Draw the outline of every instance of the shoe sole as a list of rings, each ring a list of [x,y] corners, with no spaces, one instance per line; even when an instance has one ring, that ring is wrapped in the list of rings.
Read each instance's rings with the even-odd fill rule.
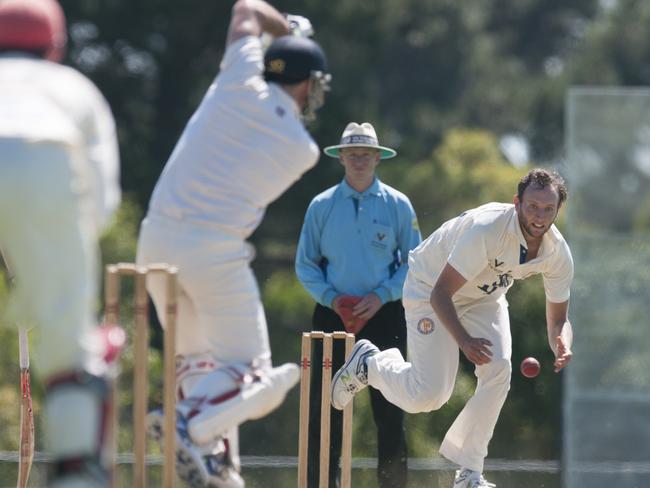
[[[345,409],[345,407],[339,408],[334,405],[334,386],[340,377],[341,375],[354,360],[357,355],[363,348],[363,346],[359,347],[356,347],[359,344],[364,344],[369,341],[362,339],[355,346],[355,349],[348,359],[341,368],[337,371],[332,379],[330,395],[330,404],[336,409],[341,411]]]

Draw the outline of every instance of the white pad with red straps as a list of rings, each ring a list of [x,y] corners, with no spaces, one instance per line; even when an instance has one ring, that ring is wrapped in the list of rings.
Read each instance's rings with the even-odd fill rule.
[[[176,358],[176,373],[177,399],[182,400],[192,396],[192,391],[202,378],[223,365],[216,360],[210,353],[203,353],[183,356],[179,354]]]
[[[280,405],[288,392],[299,380],[299,367],[295,364],[289,363],[266,371],[254,370],[248,366],[238,365],[222,367],[203,377],[199,383],[193,388],[191,396],[178,404],[178,409],[188,420],[188,431],[193,441],[200,445],[210,443],[216,438],[225,434],[227,430],[249,420],[264,417]]]

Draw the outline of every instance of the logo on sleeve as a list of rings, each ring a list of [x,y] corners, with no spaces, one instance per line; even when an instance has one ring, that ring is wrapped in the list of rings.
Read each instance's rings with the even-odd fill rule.
[[[424,335],[430,334],[434,331],[435,327],[434,321],[426,316],[418,321],[417,328],[418,332]]]

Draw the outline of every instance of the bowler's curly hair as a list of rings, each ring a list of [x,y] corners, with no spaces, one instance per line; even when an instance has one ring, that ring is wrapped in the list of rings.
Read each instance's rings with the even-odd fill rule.
[[[522,177],[518,184],[517,194],[520,201],[523,199],[523,195],[525,190],[528,186],[533,185],[539,188],[545,188],[548,186],[554,187],[557,191],[559,195],[559,200],[558,205],[561,205],[566,200],[568,195],[566,185],[564,179],[557,172],[547,170],[543,168],[536,168],[529,171],[526,175]]]

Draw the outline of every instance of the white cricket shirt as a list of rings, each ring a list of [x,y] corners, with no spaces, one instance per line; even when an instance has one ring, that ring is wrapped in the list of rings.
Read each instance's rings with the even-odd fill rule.
[[[307,170],[315,164],[319,155],[318,147],[304,127],[300,119],[298,106],[292,98],[278,86],[263,80],[263,53],[259,38],[248,36],[228,46],[221,65],[221,70],[186,127],[163,171],[154,191],[150,205],[150,213],[201,225],[214,227],[245,238],[259,225],[267,205],[277,198]]]
[[[573,262],[569,247],[561,234],[554,225],[546,232],[536,258],[525,263],[527,248],[513,204],[490,203],[465,212],[459,216],[446,222],[409,254],[409,269],[414,278],[422,285],[411,288],[408,292],[415,298],[428,300],[428,296],[439,274],[447,262],[457,270],[467,281],[453,297],[454,304],[461,308],[479,300],[496,300],[507,292],[514,280],[523,279],[536,274],[542,274],[546,296],[550,302],[559,303],[568,300],[573,276]],[[404,294],[406,298],[407,291],[405,287]]]
[[[6,53],[0,55],[0,162],[19,165],[23,154],[12,153],[2,145],[2,140],[19,140],[29,144],[50,144],[57,153],[64,148],[69,156],[70,166],[76,177],[72,191],[92,195],[95,208],[96,222],[100,228],[106,223],[120,201],[118,148],[114,120],[107,102],[92,82],[79,72],[69,67],[20,53]],[[19,146],[12,143],[13,151]]]

